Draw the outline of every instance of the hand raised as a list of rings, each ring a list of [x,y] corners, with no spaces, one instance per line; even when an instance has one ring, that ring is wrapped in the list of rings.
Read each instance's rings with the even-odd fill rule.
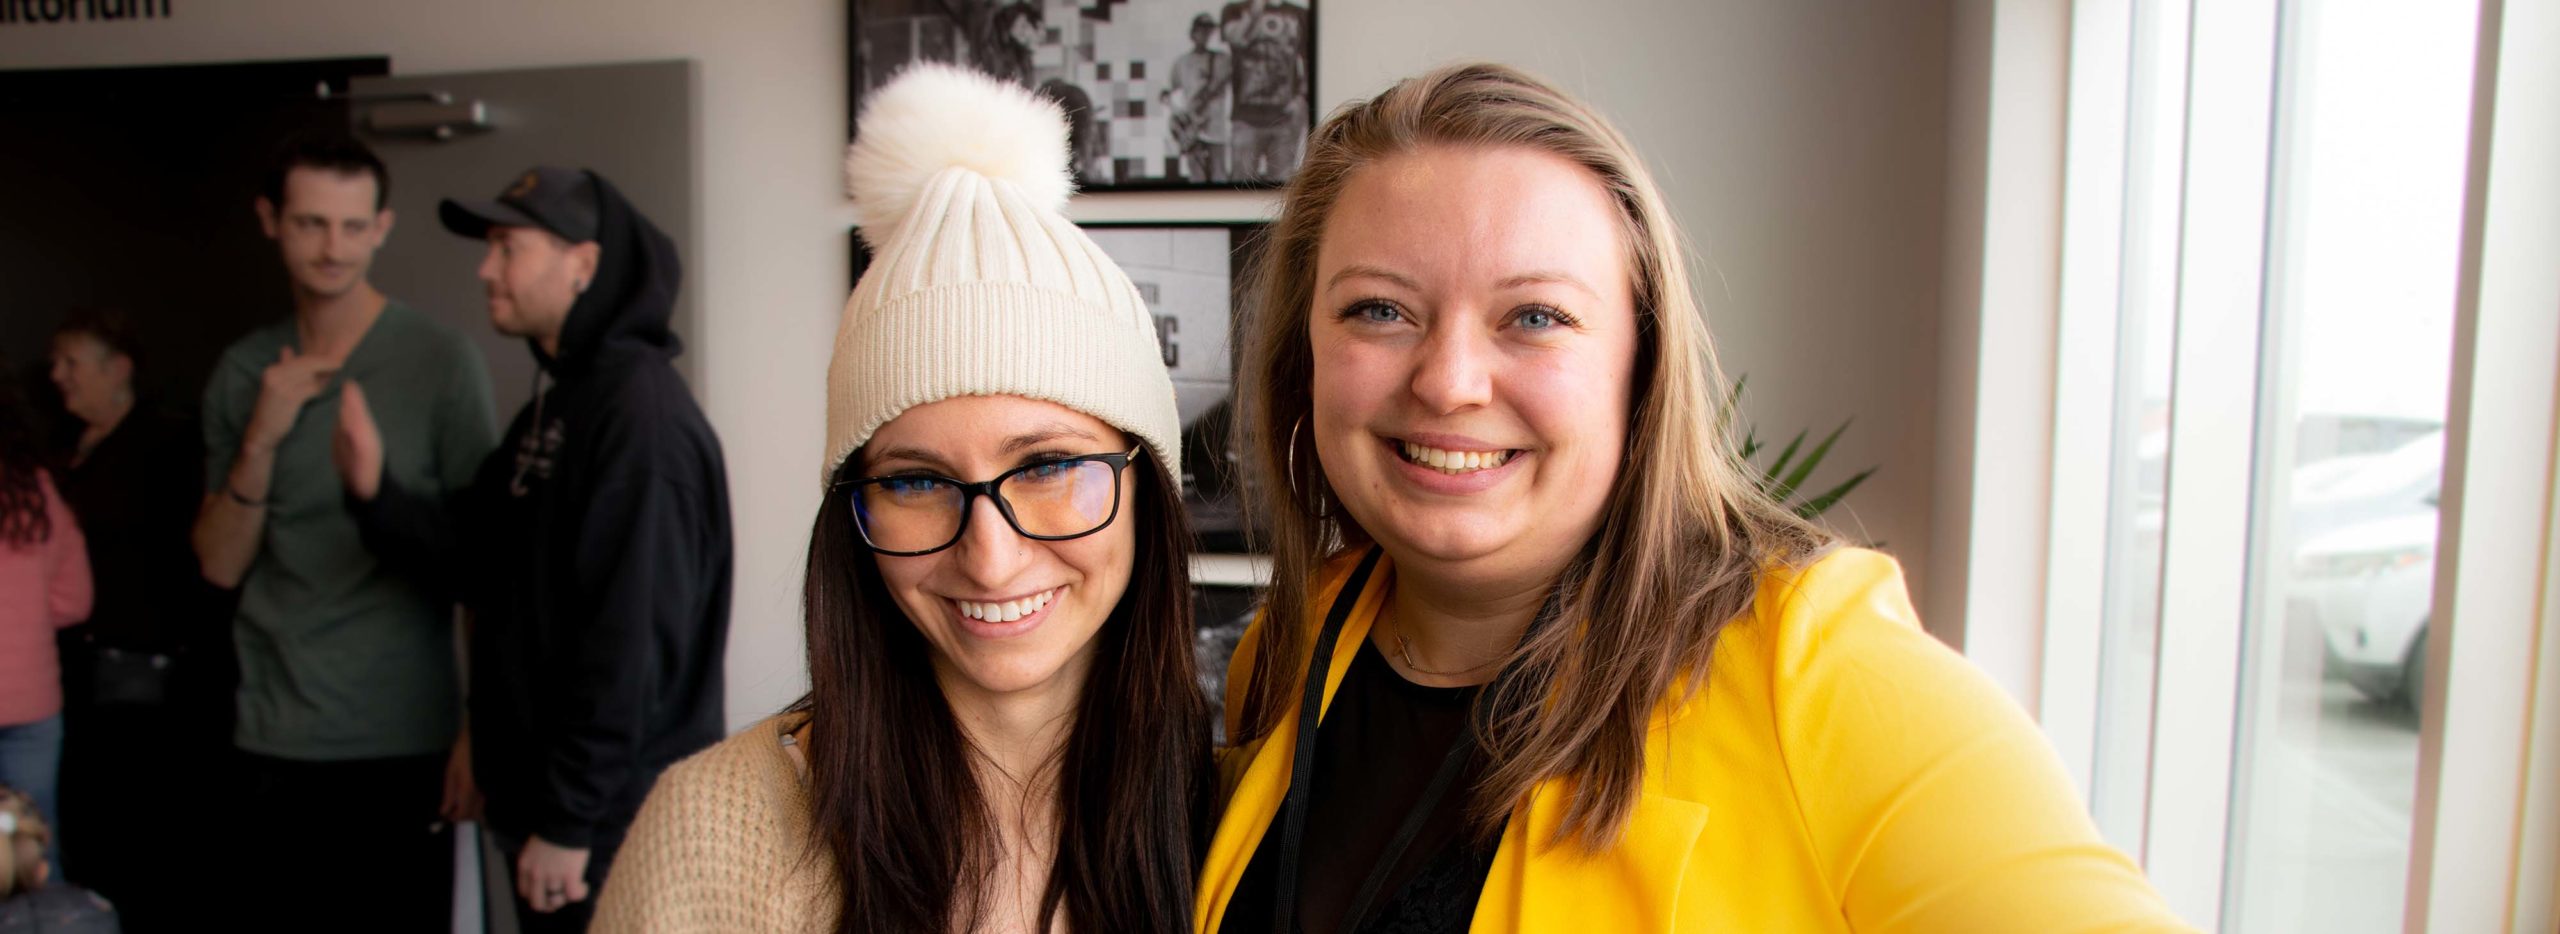
[[[360,385],[350,379],[342,389],[333,448],[334,459],[347,490],[359,500],[370,502],[378,493],[384,460],[382,438]]]
[[[302,407],[315,397],[338,372],[341,363],[333,358],[299,355],[289,346],[280,350],[278,360],[263,370],[259,395],[250,421],[247,442],[270,448],[281,442],[299,416]]]

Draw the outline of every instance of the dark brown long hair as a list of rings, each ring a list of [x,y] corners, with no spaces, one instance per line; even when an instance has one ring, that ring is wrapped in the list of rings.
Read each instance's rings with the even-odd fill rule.
[[[975,930],[982,911],[980,881],[994,868],[996,837],[971,762],[973,753],[931,671],[929,644],[895,604],[843,501],[823,502],[813,528],[804,593],[811,692],[794,708],[807,713],[815,837],[834,855],[842,932]],[[1194,869],[1205,848],[1213,803],[1208,706],[1196,680],[1188,568],[1189,532],[1178,492],[1152,455],[1132,462],[1138,475],[1119,521],[1137,521],[1135,565],[1123,596],[1095,637],[1099,644],[1056,770],[1057,842],[1041,910],[1044,924],[1062,908],[1075,931],[1188,931],[1192,912]],[[838,478],[857,476],[859,450],[838,469]]]
[[[44,442],[18,381],[10,374],[0,373],[0,545],[26,547],[48,540],[52,532],[49,508],[42,477],[47,465]]]
[[[1275,582],[1308,582],[1330,556],[1370,539],[1332,496],[1312,443],[1299,444],[1294,428],[1311,414],[1313,357],[1307,329],[1316,289],[1316,258],[1329,215],[1354,173],[1380,160],[1426,147],[1519,147],[1558,155],[1589,172],[1617,206],[1639,323],[1632,409],[1619,472],[1597,530],[1554,584],[1563,622],[1533,631],[1510,658],[1488,709],[1504,712],[1476,724],[1490,758],[1472,805],[1479,828],[1497,827],[1538,782],[1570,778],[1575,788],[1558,834],[1595,848],[1618,836],[1641,788],[1645,732],[1653,709],[1668,696],[1702,687],[1718,634],[1727,622],[1749,611],[1766,570],[1807,562],[1833,544],[1832,536],[1771,500],[1741,474],[1717,417],[1716,395],[1723,384],[1677,230],[1658,190],[1628,142],[1599,113],[1544,82],[1502,65],[1472,64],[1437,69],[1337,111],[1315,131],[1285,194],[1252,282],[1253,315],[1243,329],[1242,421],[1247,479],[1273,552]],[[1269,589],[1262,627],[1235,742],[1250,741],[1293,716],[1309,643],[1307,591],[1284,583]]]

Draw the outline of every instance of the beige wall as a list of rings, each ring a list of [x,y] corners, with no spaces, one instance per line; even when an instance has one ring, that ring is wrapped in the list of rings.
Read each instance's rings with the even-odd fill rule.
[[[1931,499],[1933,589],[1920,606],[1937,636],[1959,646],[2030,710],[2038,707],[2044,633],[2046,552],[2053,457],[2053,393],[2059,304],[2065,93],[2069,85],[2070,12],[2045,0],[1956,0],[1952,33],[1944,284],[1939,351],[1935,489]]]
[[[1950,16],[1948,3],[1765,2],[1758,0],[1535,2],[1531,0],[1330,0],[1319,6],[1318,91],[1323,107],[1379,90],[1396,77],[1458,58],[1491,58],[1541,71],[1610,112],[1649,157],[1683,225],[1709,265],[1707,305],[1728,368],[1753,376],[1748,414],[1767,434],[1857,420],[1834,454],[1840,464],[1884,467],[1839,515],[1846,530],[1902,556],[1922,593],[1941,587],[1928,560],[1934,471],[1945,223]],[[691,336],[701,395],[729,456],[738,549],[729,713],[734,725],[768,713],[803,690],[796,594],[820,455],[824,358],[845,291],[845,224],[837,162],[844,133],[844,3],[794,0],[716,3],[628,0],[353,2],[346,0],[180,0],[173,18],[148,22],[0,27],[0,68],[57,67],[389,54],[396,74],[670,58],[700,61],[702,237],[694,280],[706,331]],[[1269,211],[1267,195],[1146,195],[1080,199],[1071,210],[1080,218],[1251,218]]]

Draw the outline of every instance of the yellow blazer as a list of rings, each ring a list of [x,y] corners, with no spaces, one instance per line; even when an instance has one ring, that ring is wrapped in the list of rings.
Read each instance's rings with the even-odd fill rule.
[[[2049,745],[2025,712],[1983,673],[1920,629],[1897,564],[1876,552],[1847,548],[1803,568],[1768,573],[1751,613],[1724,629],[1704,690],[1659,704],[1646,745],[1644,783],[1623,837],[1595,853],[1553,838],[1571,788],[1559,779],[1539,784],[1506,825],[1472,920],[1471,931],[1987,932],[2186,931],[2131,861],[2099,838]],[[1224,810],[1201,873],[1194,927],[1212,934],[1286,792],[1298,724],[1294,715],[1269,736],[1222,754]],[[1326,711],[1393,579],[1383,560],[1347,620],[1326,679]],[[1315,631],[1356,562],[1357,554],[1334,561],[1319,575],[1305,626]],[[1228,726],[1235,735],[1244,682],[1264,619],[1256,620],[1230,663]]]

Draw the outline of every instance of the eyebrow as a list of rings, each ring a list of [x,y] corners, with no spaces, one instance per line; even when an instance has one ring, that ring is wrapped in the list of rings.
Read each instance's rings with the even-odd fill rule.
[[[1097,440],[1091,433],[1063,423],[1050,423],[1007,438],[998,447],[999,454],[1010,455],[1035,446],[1059,439],[1070,438],[1090,441]],[[883,449],[870,460],[875,470],[879,464],[895,461],[910,461],[947,472],[953,468],[935,452],[920,447],[904,446]]]
[[[1597,291],[1579,278],[1560,271],[1548,270],[1532,270],[1505,277],[1496,283],[1497,288],[1507,290],[1531,285],[1552,284],[1567,286],[1597,297]],[[1381,267],[1363,264],[1356,264],[1344,268],[1327,280],[1326,288],[1330,289],[1348,279],[1361,278],[1378,278],[1410,291],[1423,291],[1414,279]]]
[[[283,220],[289,222],[309,221],[333,226],[342,220],[317,211],[287,211],[282,216]],[[372,220],[371,215],[359,218],[345,218],[345,222],[370,224]]]
[[[1382,267],[1363,264],[1355,264],[1340,270],[1327,280],[1325,288],[1330,289],[1348,279],[1357,278],[1376,278],[1385,280],[1398,286],[1413,291],[1421,291],[1420,287],[1413,279]]]
[[[1542,270],[1533,270],[1504,278],[1497,284],[1500,289],[1510,289],[1539,284],[1554,284],[1572,287],[1595,297],[1599,294],[1588,284],[1578,278],[1560,271]]]
[[[1054,422],[1009,438],[998,448],[1001,453],[1012,454],[1027,448],[1063,438],[1072,438],[1090,441],[1097,440],[1092,434],[1066,424]]]

